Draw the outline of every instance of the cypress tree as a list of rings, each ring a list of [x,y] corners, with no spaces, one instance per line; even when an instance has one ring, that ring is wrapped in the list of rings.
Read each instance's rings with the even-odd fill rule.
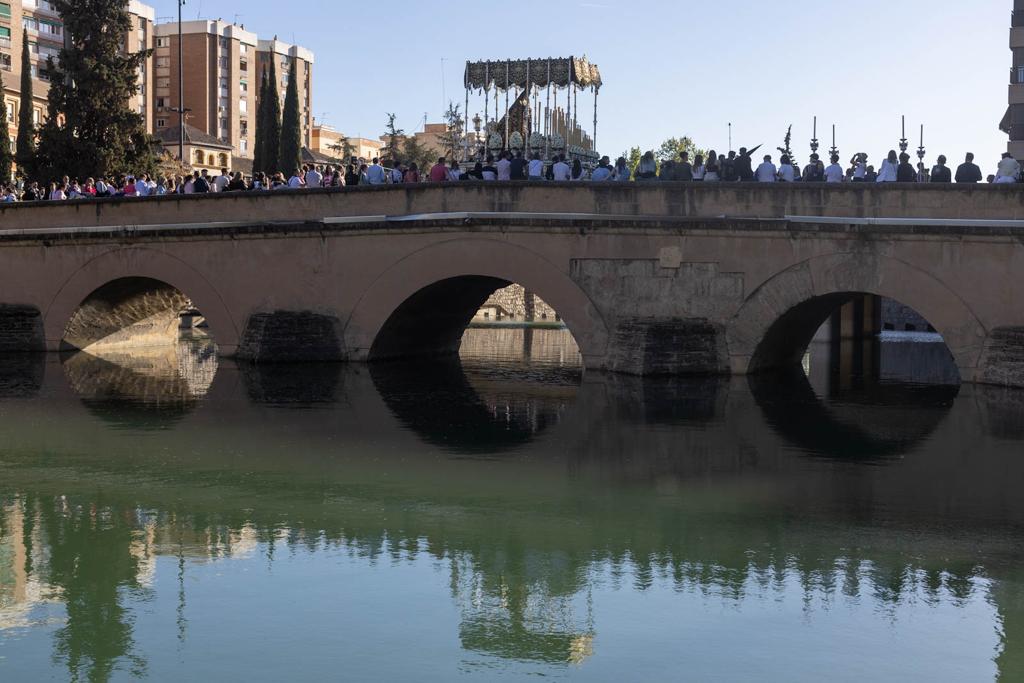
[[[14,162],[9,136],[5,131],[0,142],[0,181],[5,183],[10,180],[11,176],[12,166]],[[0,118],[6,130],[7,110],[6,98],[0,96]],[[0,95],[5,91],[5,86],[3,82],[3,72],[0,70]]]
[[[18,128],[16,142],[16,161],[20,175],[24,178],[32,177],[34,173],[35,147],[35,127],[33,119],[33,88],[31,74],[31,64],[27,29],[24,29],[21,61],[20,102]]]
[[[301,116],[298,91],[297,60],[292,58],[290,69],[289,81],[286,93],[281,133],[280,154],[280,168],[284,173],[289,174],[302,167],[302,145]]]
[[[123,55],[125,39],[133,24],[125,0],[50,0],[64,21],[65,46],[60,52],[59,63],[49,60],[48,67],[52,76],[48,100],[48,119],[41,129],[37,157],[44,179],[66,174],[77,178],[130,172],[151,172],[157,167],[152,138],[146,133],[143,117],[129,106],[138,91],[136,76],[150,51]]]
[[[258,103],[255,120],[255,138],[253,152],[253,172],[268,172],[266,152],[266,115],[268,100],[268,81],[265,69],[262,74],[259,88]]]
[[[266,99],[267,107],[264,120],[265,126],[265,164],[271,173],[278,171],[290,173],[292,169],[285,171],[279,167],[281,136],[281,107],[278,92],[278,81],[276,65],[276,55],[271,52],[271,61]]]

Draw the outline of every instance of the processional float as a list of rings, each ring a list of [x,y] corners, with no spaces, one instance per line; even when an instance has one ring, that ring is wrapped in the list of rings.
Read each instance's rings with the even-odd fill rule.
[[[562,154],[588,162],[596,161],[597,101],[602,81],[597,65],[590,63],[586,57],[467,62],[465,70],[466,110],[468,116],[471,94],[483,98],[484,139],[478,141],[485,145],[487,151],[495,154],[503,150],[542,154],[545,159],[554,154]],[[585,131],[579,117],[578,93],[587,90],[593,93],[592,133]],[[492,118],[490,107],[492,96],[494,113]],[[558,103],[564,95],[564,107]]]

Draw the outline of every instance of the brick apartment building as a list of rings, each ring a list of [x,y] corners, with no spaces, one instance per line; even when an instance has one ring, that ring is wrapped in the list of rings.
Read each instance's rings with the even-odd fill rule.
[[[259,83],[256,68],[257,36],[237,25],[216,20],[199,20],[182,23],[182,41],[183,81],[188,125],[230,146],[237,157],[251,157],[255,131],[256,92]],[[156,26],[155,56],[155,73],[152,91],[154,118],[152,130],[158,137],[165,138],[169,129],[178,130],[180,116],[175,110],[179,104],[178,23],[167,23]]]
[[[64,42],[63,22],[49,0],[2,0],[0,4],[0,69],[3,75],[3,95],[6,101],[8,116],[8,132],[13,142],[21,112],[20,103],[21,57],[23,45],[23,29],[27,29],[33,79],[33,106],[30,114],[36,124],[42,123],[46,117],[50,75],[47,68],[47,59],[52,56],[56,60]],[[127,35],[125,48],[128,53],[153,48],[154,21],[155,12],[153,8],[135,0],[126,3],[132,16],[132,29]],[[131,103],[133,108],[144,116],[147,129],[152,128],[153,112],[149,104],[150,78],[153,71],[153,60],[151,57],[139,70],[139,91]]]

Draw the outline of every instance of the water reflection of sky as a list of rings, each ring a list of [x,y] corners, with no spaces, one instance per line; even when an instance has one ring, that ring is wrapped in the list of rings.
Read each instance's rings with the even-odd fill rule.
[[[651,381],[579,373],[572,345],[511,330],[495,357],[472,356],[459,365],[304,368],[300,371],[221,364],[212,380],[206,364],[174,361],[114,369],[109,389],[101,382],[110,359],[21,368],[0,403],[0,678],[15,680],[45,677],[258,680],[321,678],[447,680],[461,676],[517,679],[533,675],[590,680],[989,680],[1024,676],[1024,591],[1019,490],[1024,414],[1019,394],[979,387],[947,388],[826,373],[826,383],[696,378]],[[170,400],[196,384],[203,395]]]

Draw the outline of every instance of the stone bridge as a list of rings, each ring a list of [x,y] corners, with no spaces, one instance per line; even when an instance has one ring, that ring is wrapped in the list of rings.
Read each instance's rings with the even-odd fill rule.
[[[918,311],[943,335],[964,380],[1024,387],[1024,195],[1016,187],[825,185],[464,183],[296,192],[78,201],[49,205],[3,205],[0,209],[0,351],[53,351],[126,341],[126,330],[165,330],[185,307],[201,311],[223,355],[260,362],[319,360],[361,361],[454,352],[467,323],[492,291],[518,282],[554,307],[576,338],[588,368],[636,374],[745,373],[797,363],[817,328],[838,307],[864,293],[894,299]]]

